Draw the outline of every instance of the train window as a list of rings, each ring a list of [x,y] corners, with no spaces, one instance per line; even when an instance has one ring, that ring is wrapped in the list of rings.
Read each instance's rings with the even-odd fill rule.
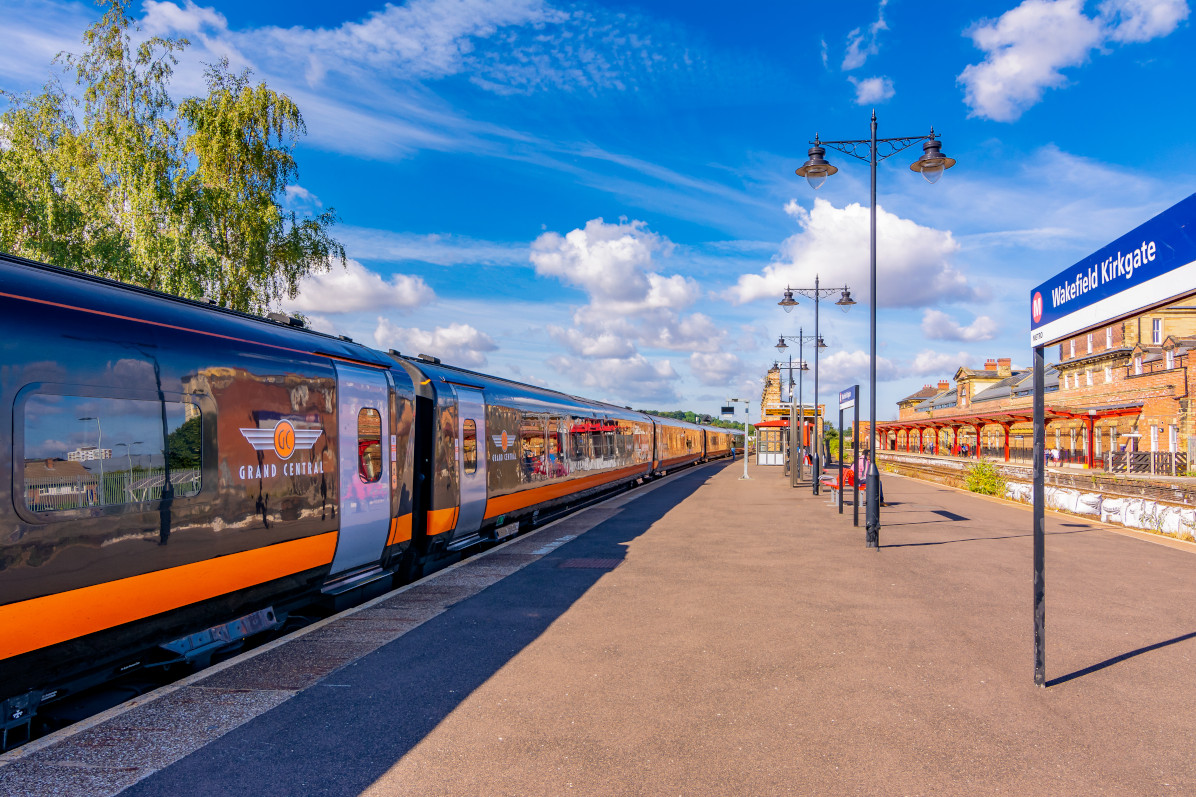
[[[477,437],[476,422],[472,419],[468,419],[463,422],[463,463],[464,473],[469,474],[475,473],[477,469]]]
[[[198,494],[201,486],[201,418],[198,406],[188,403],[34,393],[24,403],[23,489],[25,504],[31,511],[42,512],[122,505]]]
[[[359,478],[366,483],[376,482],[382,477],[383,463],[381,437],[381,416],[377,409],[366,407],[359,412],[358,425]]]

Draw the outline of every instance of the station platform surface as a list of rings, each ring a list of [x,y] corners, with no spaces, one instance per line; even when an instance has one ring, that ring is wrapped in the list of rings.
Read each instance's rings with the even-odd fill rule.
[[[920,481],[887,475],[880,551],[865,549],[863,528],[807,487],[791,488],[779,468],[752,467],[746,482],[741,461],[703,465],[609,500],[426,579],[0,758],[0,795],[389,795],[1195,794],[1196,546],[1110,530],[1097,523],[1048,513],[1046,551],[1048,688],[1032,684],[1031,515],[1027,508]]]

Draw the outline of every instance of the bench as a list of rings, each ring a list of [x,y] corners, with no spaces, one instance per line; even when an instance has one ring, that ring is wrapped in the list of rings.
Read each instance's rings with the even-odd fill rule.
[[[845,468],[842,470],[843,478],[843,484],[839,484],[837,469],[827,473],[820,477],[819,482],[821,485],[831,492],[831,502],[834,506],[838,504],[838,492],[845,487],[852,487],[855,482],[855,473],[853,468]],[[863,482],[861,482],[859,487],[863,488]]]

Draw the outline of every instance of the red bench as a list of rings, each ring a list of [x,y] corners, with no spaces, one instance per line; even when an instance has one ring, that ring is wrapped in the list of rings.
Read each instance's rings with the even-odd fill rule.
[[[831,491],[831,504],[838,504],[838,494],[841,489],[852,487],[855,483],[855,472],[853,468],[847,467],[842,470],[843,482],[841,485],[838,478],[839,473],[838,469],[829,472],[820,477],[819,481],[822,486]],[[862,480],[860,484],[861,490],[863,487]]]

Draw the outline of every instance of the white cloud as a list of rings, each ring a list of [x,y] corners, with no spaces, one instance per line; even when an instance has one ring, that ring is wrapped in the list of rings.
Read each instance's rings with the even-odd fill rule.
[[[724,352],[708,353],[693,352],[690,357],[690,370],[701,384],[714,386],[729,385],[743,372],[743,364],[739,357],[731,353]]]
[[[573,312],[574,330],[557,330],[553,336],[578,355],[597,356],[615,351],[626,352],[628,345],[637,344],[648,348],[706,352],[718,350],[726,332],[701,312],[683,316],[681,311],[699,298],[701,291],[696,281],[680,275],[667,276],[657,272],[654,257],[671,253],[674,247],[667,239],[648,230],[644,222],[636,221],[608,224],[599,218],[562,236],[554,232],[544,233],[533,242],[530,257],[538,275],[555,277],[586,292],[590,301]]]
[[[609,331],[600,332],[595,335],[588,335],[575,328],[566,329],[555,325],[550,325],[546,328],[552,338],[573,353],[580,356],[607,359],[631,357],[637,352],[631,340]]]
[[[884,9],[887,4],[888,0],[880,0],[877,12],[877,20],[868,26],[866,30],[859,28],[854,29],[848,35],[846,53],[841,68],[846,71],[863,66],[869,56],[877,54],[879,50],[878,38],[880,33],[889,29],[884,19]]]
[[[870,358],[867,350],[847,350],[820,357],[818,365],[820,382],[823,387],[830,387],[854,384],[868,384],[870,375]],[[877,381],[882,382],[895,380],[907,375],[891,359],[884,357],[877,357]],[[812,370],[806,377],[808,385],[812,385]]]
[[[831,288],[847,283],[857,301],[869,301],[870,241],[869,208],[854,203],[838,209],[824,199],[817,199],[809,212],[792,200],[785,207],[803,230],[785,240],[777,257],[762,273],[742,276],[731,292],[737,304],[764,298],[779,299],[787,285],[813,287],[816,275],[821,277],[821,286]],[[916,307],[936,305],[946,300],[970,300],[978,297],[978,292],[952,262],[960,247],[950,232],[922,226],[877,207],[878,238],[884,242],[878,250],[879,307]]]
[[[453,234],[420,234],[351,226],[338,226],[338,236],[351,256],[362,259],[396,261],[413,260],[440,265],[527,265],[528,247],[524,244],[512,244],[475,239]]]
[[[345,260],[342,268],[334,263],[328,272],[307,277],[300,282],[298,294],[295,299],[282,302],[283,307],[289,311],[327,313],[336,313],[404,309],[410,309],[434,300],[435,296],[430,287],[418,276],[395,274],[385,281],[381,276],[354,260]]]
[[[923,334],[928,338],[934,340],[961,341],[980,341],[993,339],[999,331],[999,325],[995,320],[987,316],[977,316],[973,322],[965,327],[942,311],[927,308],[923,316],[921,327]]]
[[[679,397],[674,385],[678,375],[668,360],[652,361],[640,354],[625,358],[605,358],[580,360],[563,356],[551,357],[546,364],[558,373],[569,377],[585,391],[602,394],[598,398],[617,404],[626,404],[634,402],[676,402]]]
[[[380,317],[373,335],[376,345],[382,349],[393,348],[409,354],[426,354],[437,357],[449,364],[473,367],[482,366],[487,362],[485,352],[495,351],[498,347],[489,336],[467,324],[453,323],[446,327],[438,327],[430,331],[417,328],[398,327],[385,318]]]
[[[967,66],[957,79],[966,91],[965,101],[971,109],[971,115],[998,121],[1014,121],[1027,109],[1040,101],[1045,89],[1063,86],[1068,80],[1060,70],[1085,63],[1094,49],[1111,42],[1125,43],[1145,41],[1170,34],[1190,13],[1185,0],[1107,0],[1099,6],[1097,17],[1089,17],[1084,12],[1084,0],[1026,0],[995,20],[983,20],[967,33],[987,57],[982,63]]]
[[[891,79],[881,76],[861,80],[849,75],[849,81],[856,87],[856,104],[863,105],[882,103],[893,97],[895,92]]]
[[[1100,15],[1106,22],[1110,30],[1109,38],[1113,41],[1128,43],[1138,43],[1168,35],[1190,14],[1186,0],[1106,0],[1099,5]]]
[[[961,367],[966,366],[971,359],[971,355],[962,351],[953,353],[936,352],[932,350],[924,350],[919,352],[903,375],[924,376],[942,375],[951,376]]]

